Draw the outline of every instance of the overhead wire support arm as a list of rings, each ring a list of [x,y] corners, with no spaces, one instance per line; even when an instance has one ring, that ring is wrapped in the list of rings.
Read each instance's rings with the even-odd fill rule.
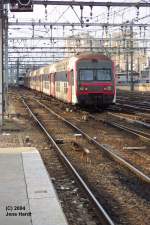
[[[109,7],[107,6],[114,7],[150,7],[150,3],[138,2],[140,1],[134,2],[121,2],[123,1],[117,2],[103,1],[99,2],[89,1],[91,2],[87,1],[62,1],[64,0],[60,1],[56,1],[46,0],[48,1],[33,0],[33,4],[42,5],[42,4],[51,5],[64,5],[81,6],[104,6]]]
[[[82,20],[82,13],[81,13],[81,18],[78,15],[72,5],[69,6],[70,6],[80,22],[80,24],[78,22],[79,26],[81,26],[82,27],[83,24],[83,20]],[[74,25],[74,24],[70,24],[70,26]],[[81,9],[81,8],[80,9]],[[82,11],[81,11],[82,12]],[[57,24],[56,25],[57,25]],[[65,26],[65,25],[64,26]]]
[[[64,5],[81,6],[95,6],[116,7],[134,7],[138,8],[143,7],[150,7],[150,2],[138,2],[140,1],[134,2],[121,2],[123,1],[118,2],[102,1],[98,2],[92,1],[61,1],[43,0],[32,0],[32,3],[35,5]],[[10,0],[5,0],[5,4],[11,3],[10,2]]]

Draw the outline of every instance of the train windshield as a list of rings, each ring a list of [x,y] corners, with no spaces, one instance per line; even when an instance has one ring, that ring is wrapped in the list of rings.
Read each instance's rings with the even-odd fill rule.
[[[110,81],[112,80],[111,69],[107,69],[104,68],[100,69],[81,69],[80,72],[80,81]]]
[[[80,80],[83,81],[90,81],[94,80],[94,72],[91,68],[91,70],[82,69],[81,71],[80,69]]]
[[[111,81],[111,69],[97,69],[96,72],[96,80],[101,81]]]

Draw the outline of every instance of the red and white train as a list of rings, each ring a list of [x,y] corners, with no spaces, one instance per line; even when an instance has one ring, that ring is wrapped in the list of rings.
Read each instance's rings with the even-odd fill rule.
[[[105,107],[115,102],[116,98],[116,86],[115,75],[114,62],[108,57],[104,55],[97,53],[88,53],[84,54],[78,55],[72,57],[55,63],[31,72],[25,76],[25,86],[38,91],[54,97],[71,104],[89,105]]]

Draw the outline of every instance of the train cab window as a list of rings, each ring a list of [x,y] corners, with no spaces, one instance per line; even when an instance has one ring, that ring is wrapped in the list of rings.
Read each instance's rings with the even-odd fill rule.
[[[96,70],[96,80],[101,81],[111,81],[111,69],[100,69]]]
[[[80,80],[83,81],[90,81],[94,80],[94,72],[91,68],[91,70],[82,69],[81,71],[80,69]]]

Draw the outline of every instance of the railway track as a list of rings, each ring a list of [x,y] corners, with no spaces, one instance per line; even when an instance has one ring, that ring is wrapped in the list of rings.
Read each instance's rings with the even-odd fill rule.
[[[131,124],[137,125],[143,128],[148,129],[150,128],[150,124],[149,122],[145,122],[145,120],[148,121],[150,120],[150,116],[146,118],[143,118],[143,115],[141,118],[141,115],[136,115],[125,113],[127,114],[123,113],[113,113],[108,111],[107,113],[109,117],[113,116],[112,117],[118,120],[125,121],[130,124],[133,125]]]
[[[134,90],[134,92],[119,90],[117,90],[117,97],[126,98],[130,99],[128,98],[135,100],[133,99],[137,100],[141,99],[142,101],[149,100],[150,96],[150,93],[148,92],[135,92]]]
[[[135,129],[131,128],[127,126],[123,125],[122,124],[118,122],[114,122],[110,121],[107,119],[96,118],[95,116],[91,115],[90,114],[90,118],[94,119],[95,120],[99,121],[114,127],[121,130],[134,135],[138,137],[144,141],[147,141],[145,142],[150,143],[150,133],[146,132],[148,133]],[[147,124],[146,128],[148,126]]]
[[[48,138],[55,148],[59,156],[62,160],[65,165],[70,169],[76,178],[82,186],[90,199],[91,199],[97,210],[99,218],[100,218],[100,222],[105,225],[114,225],[114,223],[108,214],[100,203],[96,198],[95,196],[88,186],[84,180],[77,171],[66,156],[61,149],[57,143],[58,139],[57,142],[53,137],[48,131],[47,129],[38,118],[35,113],[34,114],[30,107],[24,99],[22,99],[22,101],[25,106],[29,112],[30,114],[38,124],[40,128],[41,128]]]
[[[93,205],[90,200],[84,192],[84,191],[80,186],[78,182],[76,182],[75,178],[66,168],[62,162],[59,158],[54,148],[44,133],[37,125],[33,119],[29,114],[27,110],[20,100],[17,92],[15,95],[11,92],[9,96],[9,106],[12,106],[16,113],[10,114],[9,121],[18,121],[14,123],[20,128],[15,133],[18,140],[18,145],[21,147],[34,147],[39,151],[45,165],[48,173],[57,191],[58,197],[68,222],[68,224],[73,225],[79,225],[88,224],[95,225],[100,224],[99,219],[96,214]],[[4,147],[9,143],[12,135],[5,138],[3,136],[2,143],[6,138],[6,144]],[[8,130],[5,132],[13,132],[7,128]],[[27,138],[28,141],[26,141],[26,136]]]
[[[148,107],[147,109],[144,105],[144,108],[143,106],[135,105],[132,103],[128,103],[125,101],[124,100],[122,104],[122,101],[118,101],[117,99],[116,106],[122,107],[123,109],[127,108],[128,109],[136,111],[135,110],[142,112],[150,113],[150,108]]]
[[[120,164],[122,164],[129,169],[141,179],[148,184],[150,183],[150,178],[145,175],[140,171],[135,168],[130,164],[124,160],[122,159],[112,152],[111,151],[107,146],[102,145],[97,141],[90,137],[84,132],[80,129],[68,121],[64,118],[57,114],[42,103],[37,100],[36,101],[41,107],[35,106],[34,109],[37,107],[37,109],[42,108],[47,109],[45,110],[51,113],[51,117],[53,115],[58,118],[66,124],[70,126],[71,126],[72,130],[75,131],[76,131],[77,136],[80,134],[87,138],[90,143],[92,142],[95,146],[104,151],[108,154]],[[65,144],[64,140],[66,136],[66,134],[70,134],[72,136],[71,131],[63,131],[64,133],[60,135],[60,131],[55,131],[53,134],[54,135],[53,137],[49,137],[55,147],[63,159],[66,158],[66,153],[65,156],[63,152],[60,152],[60,146],[66,145]],[[101,210],[101,215],[103,215],[104,217],[105,212],[102,206],[100,205],[102,207],[99,207],[99,201],[96,200],[96,201],[92,199],[96,205],[96,208],[98,204],[98,210]],[[48,137],[49,133],[48,130],[44,127],[45,126],[45,123],[49,122],[49,118],[47,122],[47,116],[46,119],[44,123],[44,126],[41,124],[43,126],[42,130],[43,129],[47,135]],[[33,114],[32,115],[39,125],[39,119],[35,118],[36,114],[37,114],[38,117],[42,117],[40,116],[41,112],[37,113],[37,112]],[[79,175],[76,174],[78,181],[79,179],[83,187],[87,187],[87,185],[84,185],[83,181],[80,180]],[[51,118],[53,122],[59,126],[61,131],[61,125],[58,125],[54,118]],[[30,112],[31,113],[33,113],[30,108],[29,110],[29,106],[26,105],[26,106]],[[72,171],[73,171],[76,173],[78,172],[71,167],[70,167]],[[45,111],[43,114],[45,118]],[[70,163],[68,163],[66,164],[70,166]],[[88,194],[93,192],[90,191]],[[86,191],[90,189],[85,188],[87,189]],[[107,218],[103,219],[105,221],[106,219]],[[59,147],[58,145],[57,143],[59,143]],[[92,195],[95,197],[93,193]],[[83,172],[82,170],[81,175]],[[90,197],[92,197],[91,194]],[[110,221],[112,221],[111,218]],[[109,225],[108,221],[106,224],[108,223]],[[83,142],[82,140],[81,143]],[[62,137],[63,135],[63,139]]]
[[[135,151],[130,160],[130,152],[128,155],[126,154],[127,152],[120,152],[120,149],[119,152],[117,148],[117,154],[121,156],[122,157],[120,158],[127,159],[124,161],[129,161],[133,166],[135,163],[135,168],[137,165],[137,169],[138,167],[143,170],[142,166],[144,166],[139,157],[140,154],[138,153],[136,152]],[[69,119],[69,121],[72,121],[71,124],[74,123],[72,124],[77,124],[77,127],[79,123],[79,126],[82,125],[83,121],[80,117],[77,116],[77,117]],[[138,134],[138,138],[139,136],[143,142],[143,139],[146,144],[149,142],[149,138],[145,137],[146,136],[141,136],[141,134]],[[143,163],[145,160],[145,169],[146,169],[148,161],[148,158],[146,158],[142,156],[140,157],[143,158]],[[112,149],[111,148],[111,144],[110,146],[109,144],[108,149],[111,149],[110,151],[115,152],[114,146]],[[134,156],[135,153],[136,156],[136,153],[138,156],[136,164],[135,162],[134,162],[136,158]],[[109,131],[108,133],[108,136],[112,135],[111,134],[111,130],[109,135]],[[132,131],[130,131],[130,135],[131,134],[133,135]],[[147,174],[149,175],[149,173],[147,170],[146,173]],[[59,107],[58,106],[56,110],[58,110]],[[81,129],[79,129],[79,133],[80,131]],[[121,126],[120,130],[122,128]],[[86,133],[88,131],[87,129]],[[88,135],[87,135],[88,137],[90,136]],[[101,146],[103,146],[102,143]],[[100,116],[101,118],[101,113]],[[95,125],[90,125],[93,126]],[[131,138],[132,140],[132,135]],[[140,162],[140,167],[139,165]],[[85,128],[81,128],[83,129]],[[83,133],[85,133],[84,131]],[[119,154],[121,153],[121,155]],[[137,163],[138,161],[138,165]],[[49,110],[49,107],[48,108]],[[61,115],[61,112],[60,113]],[[108,119],[107,120],[108,122]],[[107,129],[108,131],[108,128]],[[129,131],[128,132],[129,134]],[[94,135],[94,132],[93,133]],[[136,135],[137,137],[137,134]],[[141,154],[142,155],[142,152]]]
[[[74,129],[85,137],[89,141],[95,145],[100,149],[98,150],[102,150],[106,153],[113,159],[117,162],[121,163],[121,165],[125,166],[127,168],[133,173],[136,175],[142,180],[148,183],[150,183],[150,178],[142,172],[133,166],[125,160],[118,155],[111,151],[110,147],[108,147],[105,145],[99,143],[98,141],[91,137],[86,133],[78,127],[72,123],[55,112],[48,107],[44,104],[42,103],[38,100],[35,101],[39,104],[39,105],[43,107],[49,112],[64,122],[72,128]],[[130,129],[126,129],[122,126],[117,125],[114,123],[110,123],[111,125],[119,127],[121,129],[125,129],[125,131],[129,132],[129,131],[133,134],[137,135],[141,137],[141,134],[133,133],[135,132],[128,130]],[[143,138],[149,141],[149,138],[142,136],[142,138]],[[105,122],[107,121],[102,121]],[[108,121],[107,123],[109,123]]]
[[[132,100],[127,98],[117,98],[117,102],[129,103],[130,104],[141,107],[146,107],[144,108],[150,109],[150,107],[149,102],[145,101],[136,100]]]
[[[101,125],[102,129],[104,128],[104,133],[102,130],[102,134],[105,133],[105,129],[109,138],[113,134],[115,136],[118,136],[119,139],[122,138],[122,147],[115,143],[112,137],[112,142],[107,140],[105,137],[106,135],[102,135],[102,137],[104,136],[104,141],[101,140],[101,136],[100,134],[100,139],[98,138],[103,144],[108,144],[109,150],[110,148],[112,152],[116,152],[116,154],[120,156],[132,165],[146,174],[149,175],[149,156],[147,151],[149,146],[143,146],[142,142],[146,144],[147,145],[149,142],[149,133],[144,131],[145,132],[139,130],[135,130],[133,126],[129,127],[126,127],[126,123],[125,125],[119,124],[113,121],[112,125],[110,119],[110,116],[104,120],[104,119],[100,118],[102,117],[100,112],[99,118],[100,116],[99,122],[101,122],[105,124],[107,123],[108,124],[110,123],[112,127],[114,127],[114,131],[108,127],[104,126]],[[84,124],[82,118],[81,120],[82,111],[77,109],[77,113],[70,113],[70,116],[69,116],[68,112],[66,115],[70,117],[69,119],[72,123],[80,126],[84,130],[91,135],[88,130],[88,128],[85,129],[84,127],[87,123]],[[57,102],[57,101],[53,99],[51,101],[48,97],[48,100],[45,100],[44,99],[44,104],[45,104],[49,106],[49,100],[50,102],[52,108],[53,106],[55,111],[60,111],[59,114],[62,115],[65,110],[65,107],[69,107],[64,105],[63,106],[62,102]],[[134,136],[139,138],[140,142],[136,141],[136,139],[133,139],[134,141],[128,141],[128,138],[125,142],[124,137],[125,133],[130,134],[129,140],[130,139],[132,140],[132,136],[134,135]],[[124,132],[117,135],[117,129],[124,131]],[[98,124],[96,124],[96,129],[99,128]],[[95,126],[92,122],[90,126]],[[43,95],[42,98],[41,97],[37,99],[43,99]],[[138,148],[132,146],[139,146]],[[130,150],[123,150],[125,149],[132,149]],[[94,135],[95,131],[91,134]],[[83,127],[79,125],[84,125]],[[114,142],[114,146],[113,146],[113,142]],[[113,147],[111,148],[111,144]],[[139,150],[138,152],[135,150]],[[125,144],[128,143],[127,145]],[[45,99],[45,95],[44,98]]]
[[[26,106],[28,110],[32,116],[36,121],[42,129],[46,134],[57,150],[58,153],[63,161],[65,160],[65,164],[74,172],[77,178],[81,183],[82,185],[86,190],[86,191],[94,203],[99,212],[101,211],[101,218],[104,217],[103,220],[103,224],[114,224],[114,222],[110,218],[99,202],[95,197],[95,196],[90,189],[83,180],[77,171],[72,165],[69,161],[66,156],[61,150],[60,145],[57,144],[57,142],[60,143],[63,141],[59,135],[59,133],[56,139],[50,135],[47,128],[45,128],[45,124],[43,127],[43,125],[37,117],[40,117],[40,113],[33,113],[30,108],[25,102],[25,100],[23,100],[23,101]],[[78,128],[78,135],[79,133],[81,134],[87,138],[88,138],[88,140],[98,147],[105,149],[106,152],[110,154],[107,147],[105,146],[100,145],[97,141],[91,138],[86,134]],[[146,177],[143,177],[143,173],[139,174],[139,171],[137,170],[135,171],[133,172],[145,182],[149,182]],[[43,107],[48,111],[51,109],[49,109],[41,103],[36,100],[41,106],[40,108],[44,108]],[[63,120],[67,125],[68,123],[68,121],[67,121],[59,115],[57,115],[58,118]],[[124,162],[121,160],[120,162],[120,158],[117,158],[117,161],[120,163]],[[31,108],[34,107],[34,111],[36,109],[38,109],[38,107],[32,106]],[[51,112],[52,114],[56,116],[56,113],[52,111]],[[44,124],[47,123],[47,118],[48,120],[47,116],[45,121],[44,122]],[[114,156],[114,154],[110,156],[115,158],[116,161],[116,156]],[[73,125],[73,130],[76,130],[76,127]],[[72,124],[69,123],[69,126],[72,126]],[[128,167],[131,170],[134,168]],[[54,119],[52,117],[52,119],[54,123]],[[45,115],[45,113],[42,114]],[[141,177],[142,175],[142,179]]]
[[[119,91],[117,95],[117,102],[116,104],[121,107],[125,107],[131,110],[138,110],[138,111],[150,113],[150,102],[149,104],[150,95],[148,93],[142,94],[144,93],[137,93],[121,92]]]
[[[112,208],[115,207],[115,210],[109,214],[113,219],[115,222],[115,224],[137,224],[137,223],[132,221],[131,223],[129,222],[127,223],[121,215],[121,217],[115,216],[115,219],[113,214],[117,213],[116,212],[117,207],[113,205],[112,204],[109,208],[108,212],[114,209]],[[97,181],[100,177],[100,179],[108,180],[107,182],[112,179],[112,175],[109,175],[109,172],[107,175],[105,174],[105,170],[104,168],[101,172],[98,172],[97,164],[95,162],[97,157],[93,156],[93,160],[92,164],[95,163],[94,166],[98,174],[99,178],[97,176]],[[129,177],[130,182],[136,183],[136,186],[146,185],[148,184],[144,179],[143,181],[139,183],[140,178],[135,178],[136,176],[130,179]],[[42,104],[40,108],[39,106],[33,107],[35,111],[35,116],[36,114],[39,118],[40,114],[39,109],[43,108]],[[56,134],[58,135],[56,142],[63,141],[63,137],[61,141],[61,136],[59,136],[61,134]],[[47,117],[43,120],[46,124],[50,123],[50,121]],[[90,186],[92,182],[88,181],[91,183],[88,183],[90,187],[96,186],[97,186],[96,182],[95,184],[94,182],[92,186]],[[119,171],[119,177],[121,176],[122,172],[121,171],[123,169],[119,168],[121,169],[118,168],[120,172]],[[103,200],[101,201],[105,203],[101,205],[104,205],[107,210],[107,205],[105,201]],[[120,207],[119,207],[117,211],[122,215],[121,212],[122,211]],[[101,189],[102,195],[102,199],[104,195],[105,197],[105,193],[103,193],[103,189]],[[58,122],[54,119],[52,119],[55,124],[56,126]],[[141,194],[142,192],[136,190],[137,195],[139,193]],[[68,131],[66,135],[66,133],[63,134],[63,136],[68,136]],[[141,186],[141,190],[145,190],[145,188]],[[104,189],[107,189],[108,185],[109,186],[108,183]],[[108,149],[108,146],[102,146],[107,149]],[[106,164],[108,164],[106,167],[107,168],[110,163],[107,162]],[[88,139],[90,144],[91,144],[91,139]],[[82,173],[80,174],[85,175],[83,171],[80,172]],[[109,195],[109,201],[107,202],[111,202],[110,197]],[[118,219],[116,219],[117,218],[120,218],[120,222],[118,222]],[[43,116],[45,115],[46,116],[47,112],[46,114],[44,111]],[[104,154],[105,156],[105,152],[102,152],[102,156]],[[103,165],[102,162],[99,162],[100,165]],[[75,133],[78,134],[81,132],[79,131]],[[114,167],[114,164],[112,164],[111,168]],[[119,164],[115,164],[118,165],[120,168],[120,161]],[[86,175],[91,172],[89,170]],[[78,159],[77,161],[77,165],[79,164]],[[129,217],[133,214],[131,214],[126,217]],[[96,189],[97,196],[100,195],[98,194]],[[123,190],[124,189],[122,186],[121,190]],[[69,153],[65,152],[65,155]],[[98,185],[98,191],[100,187]],[[59,118],[62,116],[58,115]],[[101,174],[104,172],[105,175]],[[119,199],[122,198],[121,195]],[[129,198],[125,197],[127,198],[125,199],[131,199]],[[147,223],[142,223],[145,224],[149,224]],[[92,155],[94,151],[95,150],[93,150]],[[87,165],[87,169],[88,171],[88,167]],[[106,175],[106,177],[105,179],[104,177]],[[125,178],[121,178],[121,180],[123,179]],[[95,194],[95,190],[94,188],[94,192]],[[112,189],[111,192],[113,193]],[[120,191],[120,192],[121,193],[123,191]],[[94,140],[94,141],[98,142],[95,140]],[[131,173],[130,176],[132,176]],[[114,183],[114,181],[111,182]],[[118,187],[118,185],[115,186]],[[64,145],[63,143],[62,146]],[[67,148],[69,147],[68,145]],[[99,153],[101,154],[100,151]],[[107,154],[109,155],[108,152]],[[132,202],[133,204],[133,199]],[[125,206],[124,204],[123,207]],[[105,166],[103,167],[105,168]],[[135,191],[135,189],[133,190]],[[140,222],[139,223],[140,224],[141,224]],[[60,145],[59,146],[60,148]],[[85,179],[85,176],[84,177]],[[116,181],[116,178],[115,179]],[[147,197],[147,194],[146,195]],[[107,197],[108,199],[108,196]],[[99,200],[99,197],[98,198]],[[121,174],[120,173],[121,172]]]

